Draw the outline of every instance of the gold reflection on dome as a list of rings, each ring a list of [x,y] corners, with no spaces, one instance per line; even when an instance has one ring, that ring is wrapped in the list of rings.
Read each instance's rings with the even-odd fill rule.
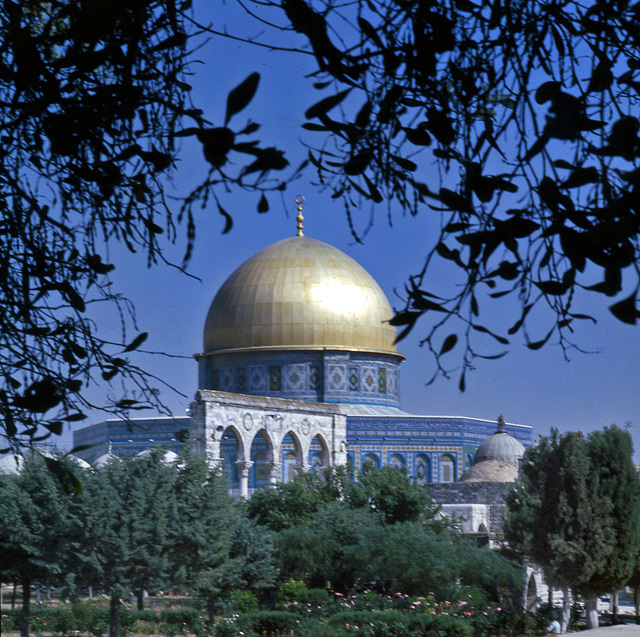
[[[298,349],[332,349],[374,351],[397,355],[394,341],[397,330],[387,322],[394,315],[383,292],[373,278],[356,262],[338,249],[319,241],[301,235],[272,244],[242,264],[225,282],[211,304],[204,329],[204,353],[223,350],[253,348]]]

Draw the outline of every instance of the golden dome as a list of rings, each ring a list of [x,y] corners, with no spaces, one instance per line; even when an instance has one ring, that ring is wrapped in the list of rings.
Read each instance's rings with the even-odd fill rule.
[[[398,356],[394,341],[397,331],[388,322],[393,313],[386,297],[374,279],[355,261],[335,247],[304,236],[296,236],[273,244],[246,261],[224,283],[211,304],[205,324],[204,337],[204,354],[226,350],[257,348],[292,350],[324,349],[377,352]]]

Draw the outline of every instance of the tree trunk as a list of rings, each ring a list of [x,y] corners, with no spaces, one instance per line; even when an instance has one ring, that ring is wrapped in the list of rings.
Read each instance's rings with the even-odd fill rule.
[[[571,611],[571,593],[568,587],[563,587],[562,591],[563,593],[563,605],[562,609],[561,632],[564,634],[567,630],[569,624]]]
[[[16,600],[17,594],[17,582],[14,582],[13,593],[12,592],[11,605],[11,610],[15,609]]]
[[[597,597],[585,600],[585,606],[586,626],[587,630],[589,629],[598,628],[599,624],[599,620],[597,608]]]
[[[618,623],[618,595],[617,591],[611,595],[611,602],[612,620],[612,624],[615,625]]]
[[[22,581],[22,601],[21,624],[20,632],[22,637],[29,637],[30,602],[31,588],[31,583],[29,577],[24,577]]]
[[[136,592],[137,602],[137,610],[144,610],[144,591],[140,590],[137,594]]]
[[[120,599],[117,595],[111,596],[110,605],[110,614],[109,633],[109,637],[119,637],[120,609]]]
[[[635,587],[633,592],[634,596],[635,616],[635,623],[640,626],[640,586]]]
[[[215,629],[215,618],[216,598],[207,598],[207,606],[208,616],[207,625],[207,629],[209,633],[213,633]]]

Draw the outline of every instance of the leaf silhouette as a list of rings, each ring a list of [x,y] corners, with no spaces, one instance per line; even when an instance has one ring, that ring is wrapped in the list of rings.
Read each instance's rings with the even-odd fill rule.
[[[244,109],[251,101],[254,96],[259,84],[260,76],[258,72],[253,72],[239,85],[229,93],[227,100],[227,106],[225,120],[225,126],[227,125],[231,117]]]

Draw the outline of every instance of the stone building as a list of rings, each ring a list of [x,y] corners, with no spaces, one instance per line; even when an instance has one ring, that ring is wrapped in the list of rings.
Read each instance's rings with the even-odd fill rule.
[[[420,484],[457,482],[471,466],[477,448],[494,433],[495,422],[460,416],[411,415],[400,408],[400,371],[404,356],[396,350],[396,329],[388,322],[394,315],[386,297],[372,276],[351,258],[331,245],[303,236],[300,214],[297,235],[270,245],[239,266],[215,295],[204,324],[203,351],[196,355],[199,368],[199,383],[189,418],[138,419],[130,423],[107,421],[76,431],[74,445],[92,444],[92,448],[81,455],[90,462],[111,449],[114,454],[137,453],[149,446],[161,444],[177,451],[188,432],[191,443],[213,463],[223,462],[229,471],[230,488],[243,496],[295,473],[333,465],[348,465],[354,476],[366,462],[403,468]],[[531,445],[532,429],[524,425],[504,423],[503,427],[521,447]]]

